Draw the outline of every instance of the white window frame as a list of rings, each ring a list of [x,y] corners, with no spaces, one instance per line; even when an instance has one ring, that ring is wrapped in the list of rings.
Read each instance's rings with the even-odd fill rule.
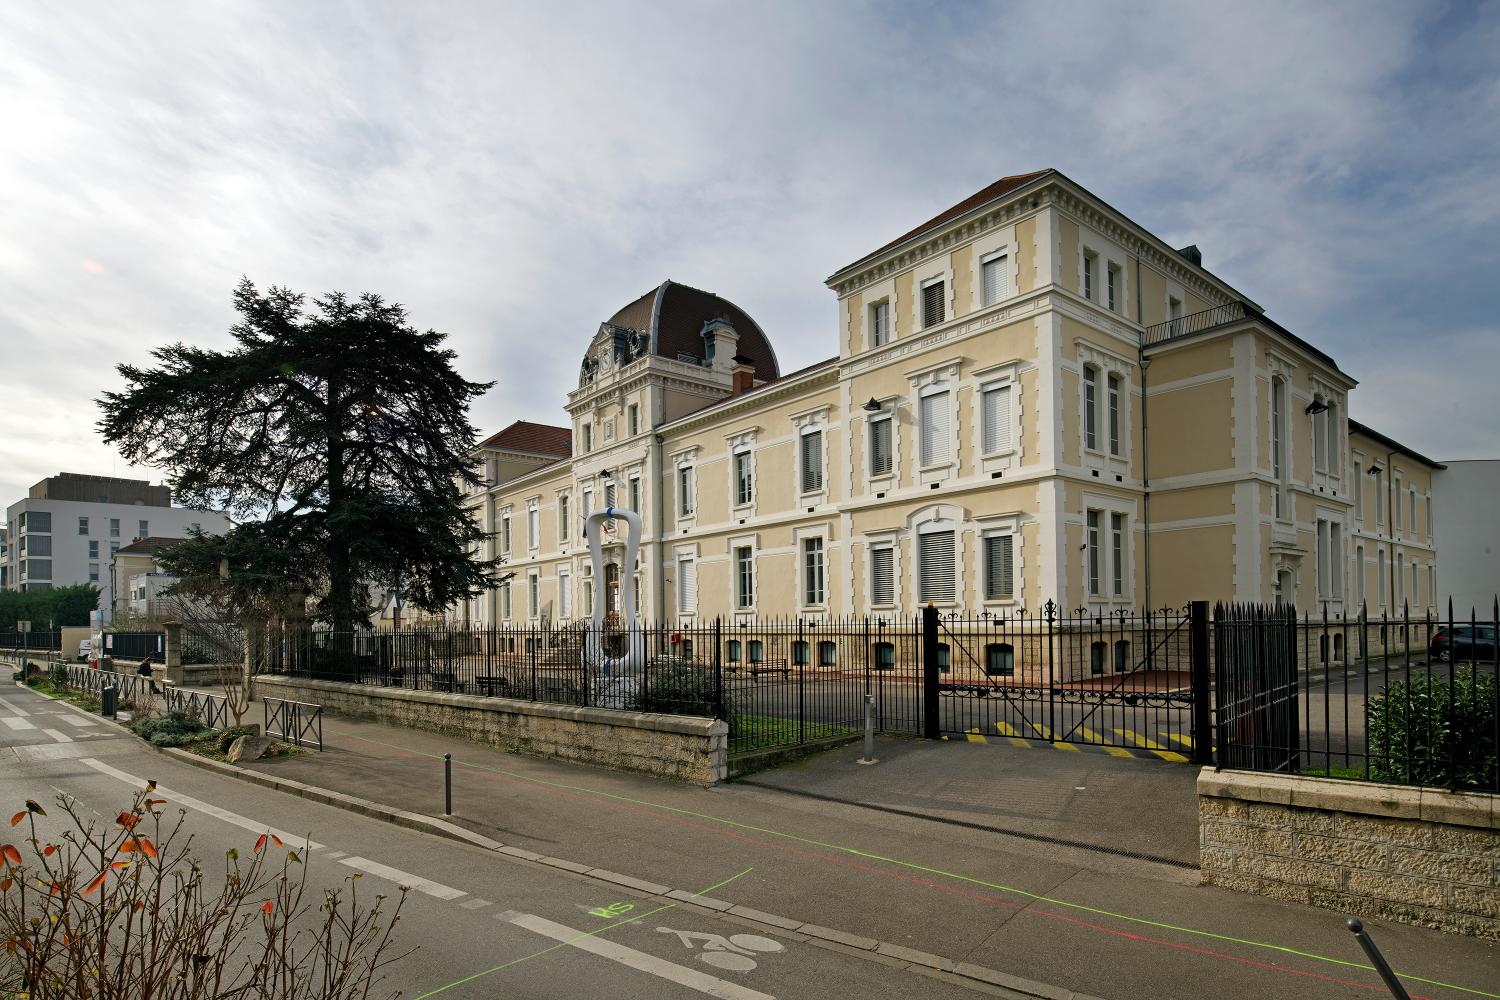
[[[1112,260],[1105,260],[1105,299],[1104,303],[1107,310],[1114,313],[1122,312],[1123,296],[1124,289],[1123,285],[1124,269],[1120,264]]]
[[[540,618],[541,601],[540,592],[540,576],[537,571],[533,570],[527,573],[527,604],[528,619],[534,621]]]
[[[956,461],[957,444],[955,430],[956,386],[945,382],[937,382],[926,386],[917,393],[917,446],[919,470],[924,472],[951,467]],[[927,409],[931,400],[933,416],[940,414],[946,424],[941,435],[929,435]],[[942,456],[928,453],[929,438],[939,438],[944,450]],[[941,403],[934,401],[941,396]]]
[[[694,545],[674,548],[676,573],[675,584],[677,613],[679,617],[692,617],[698,613],[698,546]],[[683,568],[686,564],[692,566],[692,587],[685,586]]]
[[[888,296],[869,303],[866,308],[867,338],[867,346],[872,349],[886,345],[894,339],[893,314],[891,298]],[[885,321],[883,338],[880,332],[880,327],[877,321],[882,314],[882,310]]]
[[[555,572],[558,606],[558,621],[570,620],[573,615],[573,606],[571,590],[571,570],[567,564],[561,564],[556,567]]]
[[[728,490],[727,494],[729,507],[735,517],[751,516],[755,511],[759,492],[756,446],[758,428],[751,428],[726,435],[728,455]],[[743,458],[749,490],[749,496],[742,500],[740,496],[740,463]]]
[[[513,548],[513,532],[511,526],[511,518],[512,508],[508,506],[501,511],[499,532],[501,552],[504,557],[510,556]]]
[[[569,491],[565,490],[557,492],[556,501],[557,522],[556,530],[559,546],[570,541],[571,500]]]
[[[632,437],[639,433],[639,405],[635,403],[631,403],[627,405],[627,426],[629,435]]]
[[[1135,363],[1080,337],[1074,341],[1077,358],[1079,436],[1078,441],[1083,464],[1088,467],[1123,475],[1129,473],[1132,459],[1132,426],[1131,413]],[[1111,376],[1119,381],[1118,432],[1118,453],[1110,451],[1109,388]],[[1095,444],[1089,447],[1086,393],[1086,372],[1090,367],[1096,372],[1095,391]]]
[[[1097,302],[1100,254],[1092,249],[1085,246],[1082,252],[1080,272],[1080,293],[1086,299],[1092,302]]]
[[[900,583],[900,566],[901,552],[894,532],[876,536],[867,536],[865,540],[865,550],[873,555],[865,560],[866,603],[872,611],[881,610],[889,610],[899,606],[902,599]],[[878,551],[889,552],[891,559],[891,577],[890,584],[891,600],[887,602],[877,602],[875,591],[875,564],[873,553]]]
[[[697,490],[697,448],[693,447],[674,453],[670,457],[671,477],[671,502],[675,520],[679,525],[690,524],[696,520],[698,503]],[[683,508],[685,499],[692,505],[688,509]]]
[[[964,599],[960,582],[963,578],[962,561],[962,535],[960,522],[946,519],[932,519],[918,525],[913,533],[913,552],[916,569],[914,583],[918,607],[925,607],[930,603],[938,607],[952,607],[960,605]],[[941,600],[925,595],[922,590],[923,582],[922,548],[921,541],[925,535],[948,534],[953,538],[953,565],[952,598]]]
[[[790,414],[789,419],[794,427],[795,467],[796,480],[794,489],[800,507],[813,506],[827,502],[830,476],[829,460],[830,448],[830,406],[821,406],[813,409]],[[803,438],[812,433],[821,434],[819,461],[821,474],[818,488],[812,491],[804,491],[804,451]]]
[[[735,614],[746,614],[755,611],[759,592],[757,547],[754,537],[730,538],[728,545],[732,609]],[[749,595],[744,594],[740,563],[741,549],[749,553]]]
[[[527,502],[527,546],[529,552],[536,552],[540,546],[540,499],[532,499]]]
[[[831,578],[831,553],[830,532],[827,524],[794,529],[793,535],[794,556],[796,571],[797,605],[801,611],[822,612],[828,609]],[[817,540],[820,545],[822,595],[820,601],[809,601],[807,584],[806,543],[810,540]]]
[[[594,451],[593,425],[586,421],[581,423],[581,435],[584,454],[590,454]]]
[[[898,469],[896,437],[898,430],[898,422],[895,418],[895,407],[893,403],[880,413],[868,418],[866,424],[866,477],[873,482],[882,482],[890,480],[895,476]],[[874,445],[874,429],[877,424],[883,424],[886,428],[889,456],[887,468],[882,472],[877,472],[874,467],[875,452]]]
[[[1082,588],[1086,602],[1091,605],[1128,605],[1134,600],[1136,551],[1135,540],[1139,514],[1136,505],[1127,499],[1111,494],[1084,492],[1082,500],[1083,514],[1079,519],[1084,539],[1082,570]],[[1099,513],[1098,562],[1098,593],[1089,591],[1089,536],[1088,515],[1090,511]],[[1113,544],[1113,518],[1116,514],[1123,518],[1122,550],[1116,572],[1116,556]],[[1113,585],[1117,574],[1122,584],[1122,592],[1115,595]]]
[[[992,306],[1006,300],[1014,294],[1010,271],[1011,263],[1008,247],[1003,247],[993,252],[981,255],[978,262],[978,274],[980,307]],[[998,265],[998,273],[1001,275],[998,292],[994,298],[989,298],[986,293],[985,272],[992,265]]]
[[[959,420],[958,399],[961,384],[962,358],[953,358],[934,365],[906,374],[914,401],[912,426],[916,440],[914,446],[919,485],[924,485],[949,478],[957,471],[959,458]],[[948,454],[946,460],[930,463],[923,453],[922,398],[939,392],[947,392]]]
[[[1099,432],[1099,397],[1101,369],[1090,361],[1080,366],[1080,402],[1084,452],[1103,453],[1098,446]]]
[[[1018,514],[997,518],[977,518],[979,528],[976,582],[977,600],[985,607],[1007,607],[1021,604],[1023,555]],[[1009,595],[991,596],[988,589],[989,573],[989,539],[1004,537],[1010,538],[1011,575],[1012,589]]]
[[[644,519],[645,513],[642,509],[644,496],[641,490],[641,484],[642,478],[639,472],[633,472],[627,479],[628,486],[627,497],[633,511]]]

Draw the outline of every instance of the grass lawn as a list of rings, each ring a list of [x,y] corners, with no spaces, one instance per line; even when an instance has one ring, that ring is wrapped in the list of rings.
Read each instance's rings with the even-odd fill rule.
[[[732,753],[744,753],[859,733],[858,729],[826,723],[800,723],[796,720],[759,716],[739,716],[735,720],[730,736],[730,749]]]
[[[1325,777],[1358,780],[1366,780],[1366,774],[1363,768],[1333,766],[1328,768],[1305,768],[1299,773],[1304,776]]]

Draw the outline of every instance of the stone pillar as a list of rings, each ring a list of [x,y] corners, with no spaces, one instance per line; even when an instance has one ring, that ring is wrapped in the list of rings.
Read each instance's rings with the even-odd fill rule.
[[[180,685],[186,681],[182,663],[182,651],[185,628],[183,624],[178,622],[168,622],[163,624],[165,635],[164,665],[166,678],[169,682]]]

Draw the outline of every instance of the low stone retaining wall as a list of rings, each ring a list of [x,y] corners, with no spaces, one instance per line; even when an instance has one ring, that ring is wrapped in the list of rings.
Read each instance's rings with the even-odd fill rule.
[[[1492,939],[1500,939],[1500,795],[1339,780],[1205,769],[1197,777],[1202,883],[1333,909],[1354,916],[1373,916]]]
[[[545,704],[511,699],[413,690],[259,674],[255,679],[257,696],[320,703],[328,713],[410,727],[492,745],[499,748],[707,785],[724,780],[727,772],[727,727],[723,720]]]

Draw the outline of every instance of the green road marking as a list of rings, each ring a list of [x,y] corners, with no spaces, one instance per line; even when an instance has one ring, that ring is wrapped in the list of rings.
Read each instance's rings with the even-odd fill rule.
[[[1368,972],[1376,972],[1373,966],[1285,946],[1132,915],[1038,894],[1019,888],[865,851],[855,848],[685,809],[591,788],[547,780],[480,764],[464,763],[458,766],[495,773],[542,786],[578,792],[659,810],[813,846],[1020,896],[1030,900],[1133,923],[1234,944],[1267,950]],[[1467,987],[1399,971],[1400,977],[1416,982],[1482,997],[1500,1000],[1500,994]],[[358,740],[441,761],[442,756],[386,742],[355,736]]]
[[[675,906],[675,903],[668,903],[627,919],[620,920],[592,931],[579,934],[575,937],[538,951],[464,977],[417,996],[413,1000],[425,1000],[446,991],[550,953],[582,939],[604,933],[616,927],[636,922]],[[754,869],[748,868],[733,876],[691,895],[699,896],[730,883]],[[409,751],[417,754],[421,751]],[[627,906],[631,904],[613,904]]]
[[[586,912],[602,919],[613,919],[634,909],[634,904],[621,902],[611,904],[607,906],[591,909]]]

